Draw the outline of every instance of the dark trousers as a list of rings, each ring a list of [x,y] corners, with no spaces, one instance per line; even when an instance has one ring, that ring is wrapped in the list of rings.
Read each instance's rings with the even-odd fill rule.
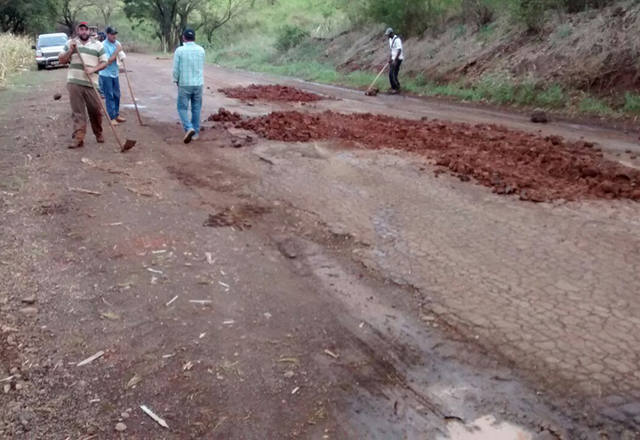
[[[389,79],[391,87],[394,90],[399,90],[400,88],[400,83],[398,78],[400,67],[402,63],[402,60],[398,60],[396,61],[391,63],[390,68],[389,75]]]
[[[100,88],[104,96],[107,110],[109,118],[112,120],[119,116],[120,100],[120,93],[119,78],[115,77],[99,76],[100,84]]]
[[[99,99],[93,88],[72,83],[68,83],[67,86],[72,111],[73,127],[73,134],[72,138],[79,141],[83,141],[85,137],[87,125],[87,112],[88,114],[92,129],[96,136],[102,135],[102,113]]]

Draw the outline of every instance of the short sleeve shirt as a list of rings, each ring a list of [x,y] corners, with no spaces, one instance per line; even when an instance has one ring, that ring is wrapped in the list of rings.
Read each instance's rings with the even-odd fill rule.
[[[399,51],[401,51],[400,53],[399,60],[404,60],[404,52],[401,39],[397,35],[392,38],[389,39],[389,41],[391,52],[391,56],[393,60],[395,60]]]
[[[100,76],[115,78],[119,77],[119,69],[117,61],[112,62],[114,63],[109,64],[106,68],[99,72]],[[106,55],[108,60],[114,54],[120,44],[116,39],[116,43],[112,43],[108,40],[106,40],[102,43]]]

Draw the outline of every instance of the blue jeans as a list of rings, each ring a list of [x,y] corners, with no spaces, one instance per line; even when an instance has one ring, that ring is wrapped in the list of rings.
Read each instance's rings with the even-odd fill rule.
[[[101,75],[99,78],[100,89],[104,95],[108,116],[112,120],[119,116],[120,98],[120,93],[119,78],[106,77]]]
[[[203,86],[179,86],[178,91],[177,108],[180,119],[185,132],[193,129],[197,135],[200,130],[200,117],[202,105],[203,91]],[[191,104],[191,118],[189,118],[188,112],[189,108],[189,104]]]

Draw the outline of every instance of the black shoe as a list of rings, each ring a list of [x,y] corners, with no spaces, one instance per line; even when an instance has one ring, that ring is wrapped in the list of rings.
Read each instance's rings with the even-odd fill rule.
[[[184,137],[183,141],[186,144],[190,143],[193,137],[196,134],[194,129],[189,129],[191,130],[188,130]]]

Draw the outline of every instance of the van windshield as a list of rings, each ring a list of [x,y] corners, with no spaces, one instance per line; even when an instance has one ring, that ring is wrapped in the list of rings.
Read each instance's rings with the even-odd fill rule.
[[[65,45],[67,41],[67,37],[59,35],[57,36],[40,36],[38,40],[38,46],[42,48],[42,47],[61,46]]]

